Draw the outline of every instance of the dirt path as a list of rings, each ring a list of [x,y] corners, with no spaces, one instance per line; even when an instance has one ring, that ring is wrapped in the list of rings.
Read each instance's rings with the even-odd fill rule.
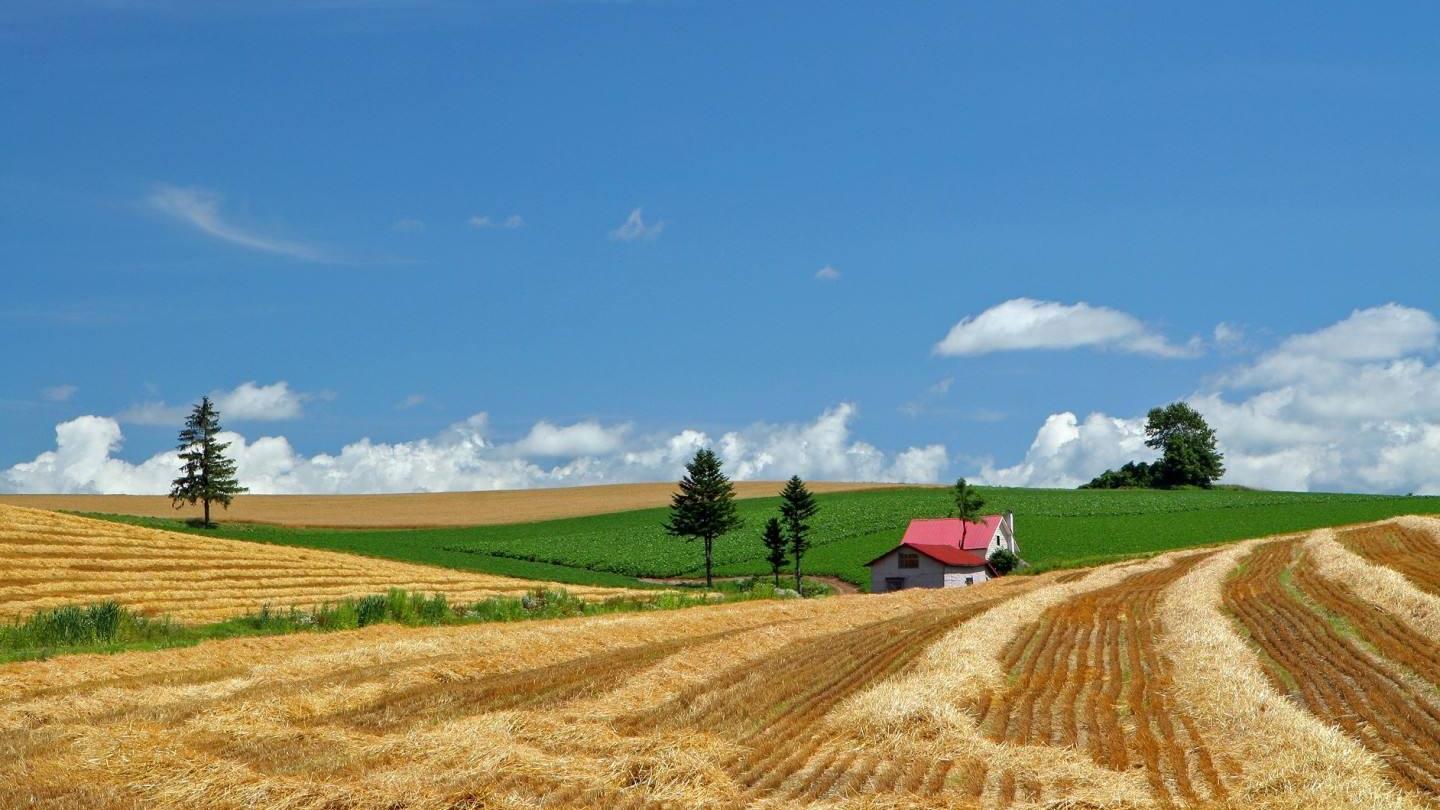
[[[823,583],[830,586],[839,594],[855,594],[861,592],[859,588],[853,584],[837,577],[829,576],[806,576],[805,579]],[[638,577],[640,581],[653,584],[695,586],[703,584],[703,578],[682,578],[678,577],[666,578]],[[719,582],[738,581],[752,578],[746,577],[713,577],[714,581]],[[786,580],[782,577],[782,583]]]

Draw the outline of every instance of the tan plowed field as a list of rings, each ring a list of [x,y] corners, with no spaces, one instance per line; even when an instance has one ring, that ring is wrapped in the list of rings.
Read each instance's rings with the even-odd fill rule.
[[[519,523],[667,506],[676,487],[672,482],[520,490],[369,495],[247,495],[236,500],[228,510],[216,511],[214,518],[226,521],[329,528],[470,526]],[[200,507],[188,506],[176,511],[168,497],[143,495],[0,495],[0,504],[39,509],[186,519],[200,517]],[[735,481],[736,496],[743,498],[776,496],[784,482]],[[819,493],[888,488],[900,485],[817,481],[806,484],[812,492]]]
[[[1028,807],[1419,808],[1440,805],[1439,598],[1408,577],[1436,550],[1430,524],[1402,520],[1344,531],[1258,540],[1077,572],[1009,578],[968,589],[760,602],[558,621],[416,629],[380,626],[345,633],[243,639],[151,653],[72,657],[0,667],[0,807],[109,808],[433,808]],[[41,531],[32,533],[31,549],[54,545]]]
[[[148,614],[167,614],[183,622],[209,622],[233,617],[262,607],[307,606],[348,597],[380,593],[392,587],[447,595],[452,601],[468,602],[498,595],[518,595],[545,583],[328,552],[173,533],[22,508],[0,505],[0,619],[14,618],[61,605],[113,600]],[[599,596],[623,593],[614,589],[563,586],[576,595]]]

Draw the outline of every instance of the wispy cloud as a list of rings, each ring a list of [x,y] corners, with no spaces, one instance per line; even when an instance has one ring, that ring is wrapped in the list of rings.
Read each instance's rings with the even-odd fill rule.
[[[632,210],[624,222],[617,228],[609,232],[609,239],[616,241],[652,240],[658,237],[665,227],[665,221],[657,221],[652,224],[644,222],[642,208],[637,208]]]
[[[830,265],[826,265],[818,270],[814,275],[815,280],[828,281],[838,281],[841,277],[841,273],[837,269]]]
[[[512,230],[524,227],[525,223],[524,218],[517,214],[512,214],[502,219],[493,219],[486,215],[474,215],[468,221],[471,226],[478,229],[505,229]]]
[[[415,393],[407,396],[395,405],[397,410],[407,410],[419,406],[427,401],[427,397],[422,394]]]
[[[78,391],[78,387],[74,385],[66,384],[43,388],[41,393],[44,399],[51,402],[65,402],[72,398],[74,394]]]
[[[316,247],[298,242],[283,240],[264,235],[227,220],[221,211],[222,196],[215,192],[199,188],[159,185],[147,198],[148,204],[154,209],[215,238],[251,249],[312,262],[328,263],[337,261],[336,257]]]
[[[405,233],[415,233],[425,230],[425,223],[421,219],[410,217],[405,217],[398,220],[392,224],[392,230]]]

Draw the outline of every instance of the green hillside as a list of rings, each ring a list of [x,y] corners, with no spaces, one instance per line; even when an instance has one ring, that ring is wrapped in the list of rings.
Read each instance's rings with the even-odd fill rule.
[[[1014,510],[1023,557],[1037,570],[1087,564],[1160,551],[1257,536],[1374,520],[1401,514],[1440,513],[1440,498],[1215,490],[1057,490],[982,488],[988,511]],[[634,585],[636,577],[696,576],[704,570],[699,546],[666,536],[661,528],[666,509],[648,509],[605,515],[498,526],[394,530],[341,530],[231,524],[212,530],[194,529],[179,521],[117,516],[100,517],[178,531],[342,551],[485,572],[577,584]],[[863,586],[869,581],[863,563],[896,544],[910,518],[944,516],[950,512],[949,491],[935,488],[903,488],[817,495],[821,508],[815,523],[815,546],[805,560],[807,573],[837,576]],[[716,541],[718,575],[767,574],[759,535],[765,519],[778,509],[778,497],[739,501],[746,528]]]

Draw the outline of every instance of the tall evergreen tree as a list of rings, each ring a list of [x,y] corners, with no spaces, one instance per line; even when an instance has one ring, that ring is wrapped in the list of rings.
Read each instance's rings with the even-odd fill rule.
[[[703,540],[704,548],[707,589],[713,587],[713,543],[719,537],[742,526],[734,500],[734,488],[728,477],[721,471],[722,463],[718,456],[708,448],[701,448],[686,467],[687,473],[678,483],[679,491],[673,495],[670,517],[664,527],[668,535]]]
[[[962,520],[962,539],[961,544],[963,548],[968,525],[979,520],[985,502],[983,498],[974,487],[970,486],[964,478],[958,478],[952,490],[956,509],[956,515]]]
[[[771,565],[775,586],[780,587],[780,571],[788,563],[788,542],[785,536],[778,518],[771,517],[766,524],[762,538],[763,543],[767,551],[766,561]]]
[[[811,527],[807,521],[818,512],[818,504],[798,475],[789,479],[781,493],[782,502],[780,507],[781,515],[789,542],[794,564],[794,573],[797,592],[802,589],[802,558],[810,546],[809,533]]]
[[[179,434],[178,450],[182,464],[180,477],[174,479],[170,496],[176,509],[187,503],[203,502],[205,527],[211,526],[210,507],[213,501],[227,508],[234,496],[249,491],[237,481],[235,461],[224,454],[230,443],[216,440],[221,429],[219,414],[207,396],[202,398],[201,402],[195,406]]]

